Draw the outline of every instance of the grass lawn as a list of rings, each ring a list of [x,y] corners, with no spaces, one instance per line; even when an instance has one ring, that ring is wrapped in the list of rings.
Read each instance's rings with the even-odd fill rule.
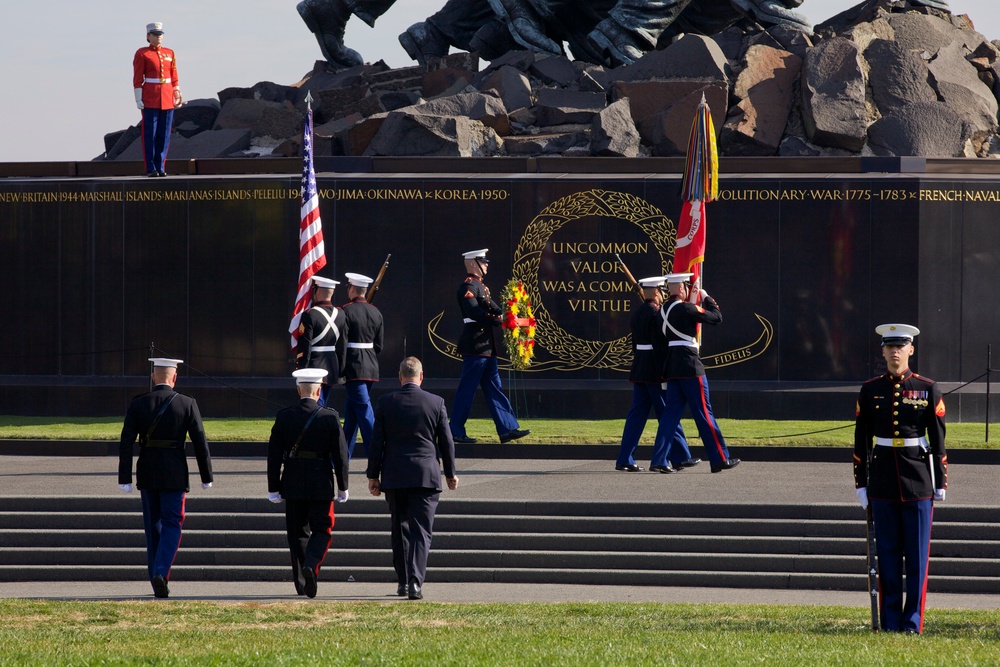
[[[948,667],[1000,664],[1000,611],[928,610],[923,636],[870,633],[866,609],[833,607],[592,603],[528,604],[465,604],[349,602],[232,603],[160,601],[99,602],[0,600],[0,665],[404,665],[564,665],[576,667],[586,665],[940,665]]]
[[[853,447],[853,421],[789,421],[720,419],[720,426],[729,444],[742,447],[764,445]],[[68,418],[0,416],[0,439],[103,440],[117,440],[121,434],[122,417]],[[616,444],[620,442],[624,419],[596,420],[525,419],[521,427],[532,429],[532,434],[523,441],[530,444]],[[270,419],[205,419],[205,428],[210,441],[267,441],[272,423]],[[990,444],[985,442],[985,425],[981,423],[955,423],[947,425],[947,446],[953,448],[1000,448],[1000,428],[992,429]],[[468,434],[484,443],[498,442],[493,422],[488,419],[471,419],[467,424]],[[685,432],[694,445],[701,444],[693,420],[682,420]],[[652,445],[655,434],[656,422],[650,419],[640,443]]]

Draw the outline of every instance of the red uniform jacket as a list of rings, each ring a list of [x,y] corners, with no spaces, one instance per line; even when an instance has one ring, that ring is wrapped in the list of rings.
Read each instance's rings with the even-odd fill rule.
[[[179,86],[177,77],[176,58],[174,53],[171,49],[161,46],[157,48],[146,46],[136,51],[133,62],[133,88],[142,88],[142,102],[146,108],[161,109],[174,109],[174,89]]]

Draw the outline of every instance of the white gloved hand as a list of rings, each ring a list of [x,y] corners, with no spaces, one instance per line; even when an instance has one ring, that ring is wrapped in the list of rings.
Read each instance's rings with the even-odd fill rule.
[[[866,487],[856,488],[856,492],[859,502],[863,509],[867,509],[869,504]]]
[[[120,483],[119,488],[126,493],[131,493],[133,490],[133,486],[130,482],[129,484],[121,484]]]
[[[282,502],[283,498],[279,492],[269,492],[268,495],[268,500],[273,503],[277,504]]]
[[[173,102],[176,108],[183,105],[183,97],[179,88],[175,88],[173,92]]]
[[[348,502],[349,496],[349,491],[346,489],[338,492],[336,498],[337,502],[344,503]]]
[[[946,496],[946,489],[942,488],[940,489],[935,489],[933,496],[934,500],[944,501]]]
[[[202,483],[201,487],[205,490],[212,488],[212,482],[207,482],[209,483]]]
[[[134,94],[136,105],[139,110],[144,110],[144,105],[142,101],[142,88],[134,88]]]

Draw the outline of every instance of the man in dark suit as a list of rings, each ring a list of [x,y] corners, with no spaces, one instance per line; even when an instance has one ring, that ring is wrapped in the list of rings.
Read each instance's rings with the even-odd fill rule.
[[[186,493],[189,489],[189,474],[185,450],[186,436],[191,437],[204,490],[211,487],[213,479],[210,455],[199,409],[194,398],[173,391],[177,376],[177,366],[183,360],[151,357],[153,365],[152,378],[155,384],[152,391],[135,397],[128,408],[120,438],[118,479],[121,490],[132,493],[132,473],[133,445],[138,437],[140,447],[136,470],[136,485],[141,493],[149,575],[156,598],[166,598],[169,594],[168,582],[171,567],[180,543]]]
[[[286,532],[291,555],[293,580],[297,594],[316,597],[319,570],[331,543],[335,515],[333,503],[334,493],[334,474],[339,491],[336,495],[337,502],[348,502],[348,459],[346,443],[337,412],[330,408],[321,407],[317,401],[327,370],[310,368],[294,371],[300,401],[297,405],[279,411],[272,429],[268,449],[267,472],[269,499],[273,503],[285,502]]]
[[[346,340],[346,357],[343,369],[347,399],[345,409],[343,428],[347,443],[349,456],[353,456],[356,436],[359,431],[367,454],[369,450],[374,418],[370,395],[373,385],[379,381],[378,355],[383,346],[383,317],[377,308],[366,301],[366,293],[374,279],[361,274],[345,273],[349,283],[348,290],[349,302],[342,307],[347,327]]]
[[[423,378],[422,363],[415,357],[408,357],[400,363],[399,378],[402,389],[380,397],[375,410],[375,423],[367,473],[371,495],[378,496],[385,490],[391,516],[391,538],[394,568],[397,575],[397,595],[406,595],[411,599],[421,599],[432,535],[433,520],[441,491],[441,459],[449,490],[456,490],[458,483],[455,468],[454,444],[443,398],[420,389]]]
[[[346,318],[342,309],[333,306],[332,299],[338,281],[318,276],[313,276],[312,306],[302,315],[299,325],[296,354],[296,368],[320,368],[328,372],[324,380],[318,402],[320,406],[327,406],[331,387],[344,382],[342,375],[346,362]]]

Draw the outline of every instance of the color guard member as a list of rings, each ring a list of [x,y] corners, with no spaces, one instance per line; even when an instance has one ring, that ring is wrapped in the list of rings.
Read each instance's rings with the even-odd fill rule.
[[[482,388],[501,443],[506,443],[527,436],[531,431],[521,429],[508,399],[502,391],[498,369],[496,336],[501,324],[503,311],[493,299],[483,281],[488,269],[487,248],[463,253],[467,276],[457,290],[458,304],[463,316],[464,326],[457,345],[457,351],[462,357],[462,373],[454,400],[450,424],[455,444],[473,444],[477,440],[467,436],[465,425],[470,414],[477,384]]]
[[[366,291],[373,282],[372,278],[356,273],[346,273],[350,301],[342,307],[347,327],[346,355],[343,373],[346,383],[347,402],[345,407],[343,428],[347,442],[349,456],[353,456],[356,437],[359,429],[366,454],[369,450],[374,422],[374,416],[370,395],[371,388],[379,379],[379,368],[377,356],[383,346],[383,317],[377,308],[366,301]]]
[[[136,51],[133,61],[133,84],[136,106],[142,113],[142,133],[146,176],[166,176],[165,165],[172,125],[174,108],[183,104],[183,99],[179,87],[175,53],[162,45],[163,23],[154,22],[146,25],[148,46]]]
[[[348,502],[349,464],[346,443],[337,411],[319,406],[317,400],[327,371],[318,367],[293,371],[300,400],[298,405],[278,411],[271,433],[268,448],[267,471],[268,499],[275,503],[285,502],[286,533],[291,555],[292,574],[296,592],[311,598],[316,596],[319,570],[331,543],[335,514],[333,503],[334,495],[334,475],[339,492],[335,495],[338,502]]]
[[[619,454],[616,463],[616,471],[641,472],[643,468],[637,465],[634,455],[652,407],[658,420],[662,413],[664,405],[664,394],[661,384],[661,375],[667,347],[664,338],[657,335],[660,323],[659,311],[662,303],[663,275],[637,281],[644,292],[645,301],[634,309],[630,322],[633,350],[633,359],[629,378],[633,389],[633,400],[625,422]],[[663,432],[658,428],[649,470],[662,473],[672,473],[683,467],[692,467],[701,461],[692,457],[682,428],[679,424],[670,438],[663,437]]]
[[[713,298],[702,290],[702,307],[689,302],[692,273],[675,273],[665,276],[670,296],[660,309],[661,325],[659,332],[667,342],[668,347],[663,373],[666,383],[665,406],[660,422],[660,428],[666,433],[673,433],[678,427],[685,405],[689,406],[709,458],[712,474],[738,466],[741,459],[730,457],[726,444],[711,407],[707,379],[699,354],[700,344],[696,336],[698,323],[719,324],[722,320],[722,314]]]
[[[879,569],[880,625],[886,631],[921,633],[923,625],[933,507],[933,500],[944,501],[948,484],[948,465],[945,447],[945,407],[940,390],[933,380],[918,375],[909,369],[909,359],[914,353],[913,338],[920,333],[916,327],[904,324],[884,324],[875,329],[882,338],[882,353],[888,372],[863,384],[857,402],[853,465],[857,494],[862,507],[872,506]]]
[[[296,355],[296,368],[320,368],[327,371],[318,402],[320,406],[327,406],[331,386],[345,382],[341,372],[346,362],[346,317],[342,309],[333,306],[332,301],[334,289],[340,282],[334,280],[314,275],[312,279],[313,285],[312,307],[301,317]]]
[[[186,436],[191,436],[203,489],[212,487],[213,478],[210,455],[200,413],[195,399],[174,391],[177,375],[177,366],[183,360],[164,358],[149,358],[153,365],[152,378],[155,384],[152,391],[135,397],[128,408],[120,438],[118,480],[120,488],[127,493],[132,493],[132,473],[133,445],[138,437],[139,454],[136,466],[136,486],[141,492],[148,570],[156,598],[168,598],[170,570],[180,543],[186,493],[189,489],[189,475],[185,449]]]

